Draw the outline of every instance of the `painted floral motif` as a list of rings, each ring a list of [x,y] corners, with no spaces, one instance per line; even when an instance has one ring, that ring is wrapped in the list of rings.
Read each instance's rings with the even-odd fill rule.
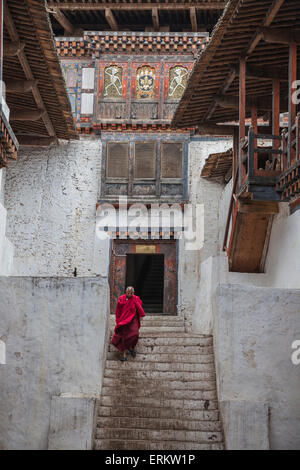
[[[121,97],[122,95],[122,79],[123,73],[122,68],[115,65],[111,65],[111,66],[105,68],[104,73],[104,97]]]
[[[171,68],[169,74],[169,86],[168,97],[170,98],[174,98],[178,99],[182,96],[187,84],[188,76],[188,72],[187,68],[179,66],[178,66]]]
[[[138,99],[149,98],[153,98],[154,94],[155,80],[155,68],[148,66],[144,66],[137,69],[136,82],[136,95]]]

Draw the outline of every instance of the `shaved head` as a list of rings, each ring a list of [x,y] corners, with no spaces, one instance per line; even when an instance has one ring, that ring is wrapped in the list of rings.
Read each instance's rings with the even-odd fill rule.
[[[128,296],[129,298],[133,296],[134,292],[134,288],[132,286],[128,286],[126,289],[127,298]]]

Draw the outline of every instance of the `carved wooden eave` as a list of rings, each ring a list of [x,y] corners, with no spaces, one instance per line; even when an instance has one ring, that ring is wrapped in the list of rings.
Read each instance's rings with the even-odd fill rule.
[[[130,53],[139,54],[150,53],[177,54],[182,52],[185,53],[197,54],[206,46],[209,41],[209,33],[151,33],[143,32],[139,33],[105,32],[99,32],[87,31],[81,38],[71,37],[56,37],[56,44],[57,50],[60,57],[88,57],[99,58],[105,53]]]
[[[12,130],[21,144],[46,145],[59,139],[78,139],[74,125],[70,102],[56,49],[45,1],[29,0],[4,0],[4,48],[3,81],[7,84],[6,101],[10,111],[10,125]]]
[[[102,122],[98,124],[86,123],[81,123],[77,127],[78,133],[87,135],[92,134],[99,134],[101,131],[106,132],[137,132],[158,133],[162,132],[163,133],[167,132],[172,134],[185,133],[189,134],[194,132],[194,128],[189,128],[175,129],[170,127],[170,120],[168,123],[164,122],[153,123],[153,122],[146,123],[145,121],[139,121],[135,122],[131,120],[130,122],[117,122],[112,120],[112,122]]]
[[[300,118],[293,95],[299,70],[297,66],[300,38],[300,3],[293,0],[268,0],[259,3],[252,0],[230,0],[213,32],[210,42],[200,55],[194,67],[187,86],[172,120],[172,126],[192,126],[214,132],[223,124],[233,122],[239,122],[237,129],[232,126],[233,144],[233,188],[225,231],[224,248],[228,255],[230,270],[240,272],[263,272],[270,236],[273,218],[281,201],[294,201],[298,197],[299,206],[300,179],[299,166]],[[282,133],[280,115],[288,111],[288,130]],[[259,130],[258,125],[262,116],[270,121],[271,129]],[[251,126],[247,136],[246,123],[250,117]]]

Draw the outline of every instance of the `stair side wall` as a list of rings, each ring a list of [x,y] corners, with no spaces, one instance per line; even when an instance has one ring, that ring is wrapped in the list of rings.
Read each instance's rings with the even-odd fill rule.
[[[6,169],[0,169],[0,276],[8,276],[12,271],[13,267],[13,263],[14,249],[13,245],[6,235],[7,227],[7,212],[4,206],[4,192]]]
[[[300,449],[300,396],[299,392],[300,374],[300,365],[293,363],[292,356],[295,351],[292,346],[294,341],[300,341],[300,290],[277,289],[249,286],[221,284],[216,289],[213,296],[214,324],[214,346],[219,400],[221,404],[227,448],[257,448],[258,442],[265,449],[266,433],[269,438],[270,449]],[[260,419],[253,419],[256,412]],[[267,416],[265,410],[266,405],[269,411]],[[230,404],[222,406],[223,401]]]
[[[64,443],[73,443],[76,447],[81,438],[81,448],[86,446],[86,437],[88,429],[76,430],[72,424],[81,422],[82,411],[86,406],[91,411],[91,402],[100,396],[106,351],[106,339],[108,323],[108,294],[107,278],[46,278],[0,277],[1,300],[0,305],[1,331],[0,336],[6,345],[6,365],[1,365],[0,436],[0,449],[20,449],[40,450],[48,448],[49,423],[56,434],[56,440],[50,439],[50,445],[61,448]],[[91,419],[88,426],[91,433],[92,425]],[[58,396],[59,404],[52,398]],[[62,430],[67,422],[69,427]]]

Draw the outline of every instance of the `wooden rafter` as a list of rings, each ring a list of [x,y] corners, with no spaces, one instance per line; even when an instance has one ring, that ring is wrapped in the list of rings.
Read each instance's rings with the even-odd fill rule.
[[[274,0],[267,13],[264,21],[262,25],[262,27],[268,27],[273,21],[284,2],[286,0]],[[245,55],[246,56],[251,55],[261,40],[263,36],[261,32],[257,31],[254,35],[254,36],[251,40],[246,50]]]
[[[288,44],[296,43],[298,46],[300,43],[300,33],[297,31],[277,29],[264,27],[265,28],[260,28],[259,30],[262,35],[264,41],[272,43],[285,44],[290,45]]]
[[[288,71],[283,69],[280,67],[270,67],[262,66],[258,67],[246,64],[246,76],[250,78],[264,79],[273,80],[288,81]],[[235,66],[231,68],[238,76],[239,70],[239,66]]]
[[[152,16],[153,26],[155,31],[159,31],[159,19],[158,8],[156,7],[154,8],[152,8]]]
[[[110,27],[113,31],[117,31],[118,29],[118,25],[114,15],[111,9],[112,8],[106,8],[105,11],[105,17]]]
[[[35,80],[21,80],[15,79],[7,82],[5,85],[6,92],[11,93],[24,93],[32,91],[33,87],[37,85],[37,81]]]
[[[50,136],[55,136],[55,131],[49,116],[47,112],[42,98],[39,91],[37,84],[35,84],[32,89],[32,93],[36,103],[38,109],[43,111],[42,119],[47,130]],[[19,43],[20,39],[12,17],[9,9],[6,0],[4,0],[4,18],[6,27],[11,40],[11,41]],[[32,72],[24,50],[21,50],[18,54],[18,58],[20,63],[22,67],[27,80],[35,80]]]
[[[150,1],[146,3],[126,3],[118,1],[114,3],[107,1],[97,3],[73,2],[60,3],[51,1],[47,3],[50,8],[57,8],[64,10],[70,10],[74,11],[79,10],[104,10],[107,8],[111,8],[114,10],[152,10],[154,7],[160,10],[187,10],[191,7],[194,7],[199,10],[222,10],[225,6],[227,2],[225,1],[212,1],[210,2],[197,0],[199,1],[184,2],[184,1],[175,3],[171,2],[164,3],[160,2]]]
[[[55,18],[62,27],[64,28],[65,32],[70,33],[68,34],[73,35],[75,31],[75,28],[62,11],[58,8],[53,8],[51,11]]]
[[[191,7],[190,10],[190,18],[193,32],[197,32],[198,29],[197,20],[196,8],[195,7]]]
[[[3,53],[4,57],[12,57],[16,56],[24,49],[25,45],[25,43],[22,43],[18,41],[14,42],[5,42],[4,44],[4,48]]]

